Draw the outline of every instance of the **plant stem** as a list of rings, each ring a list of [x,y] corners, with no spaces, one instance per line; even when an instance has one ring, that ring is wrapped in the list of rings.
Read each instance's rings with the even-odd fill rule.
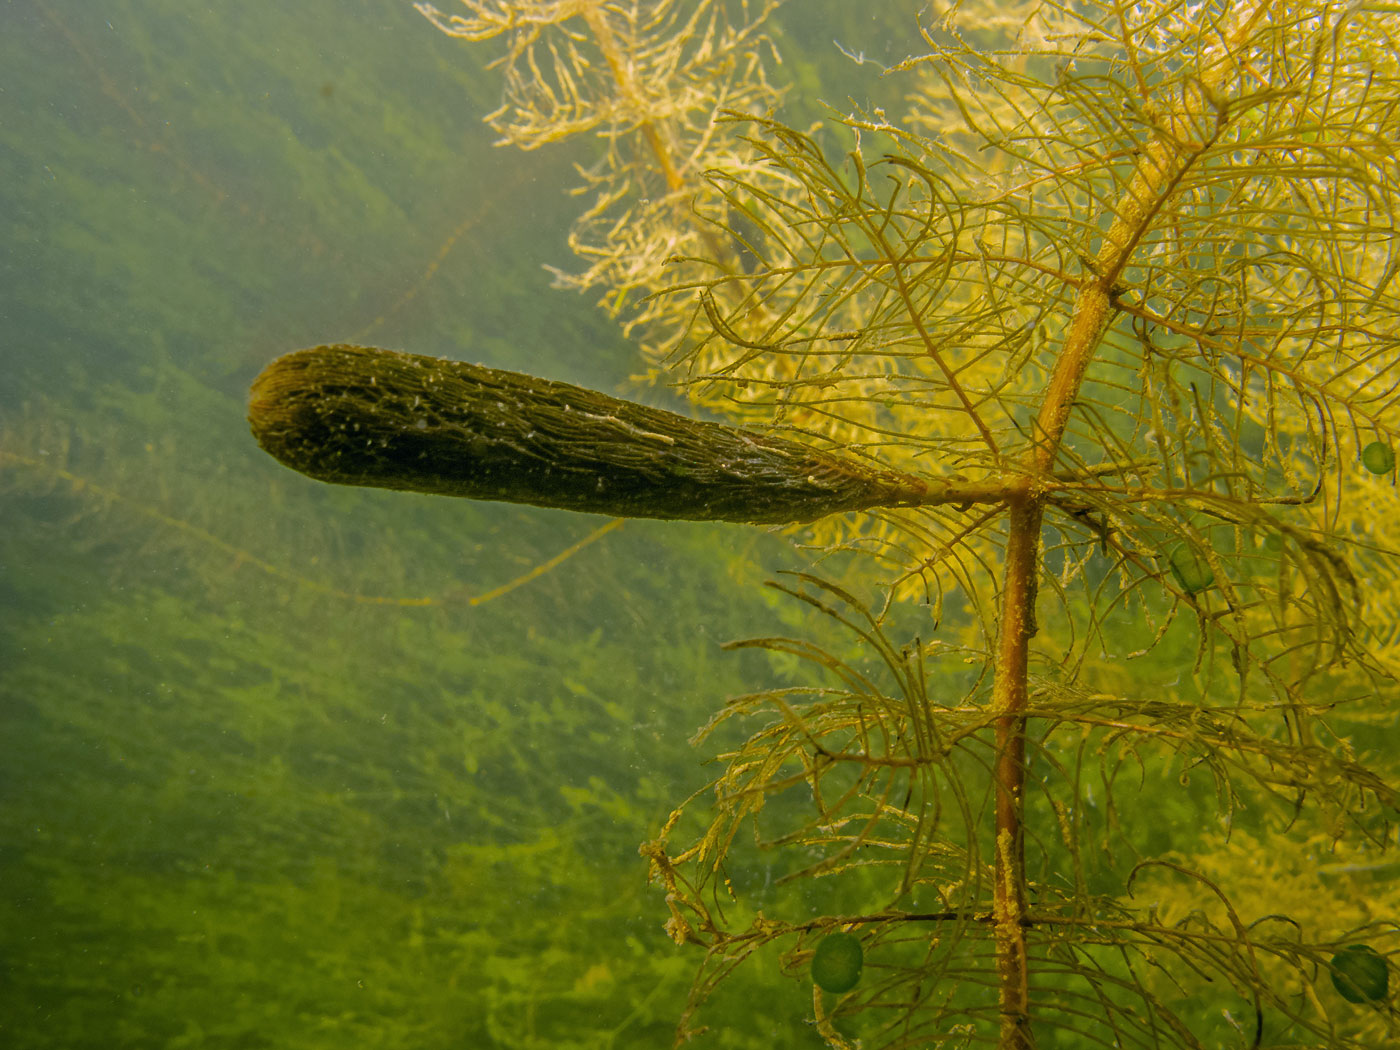
[[[597,7],[585,8],[581,13],[609,67],[622,98],[638,113],[645,111],[643,95],[614,35],[605,13]],[[685,187],[687,181],[678,171],[668,147],[655,123],[649,120],[640,121],[639,128],[649,145],[666,182],[668,192],[677,192]]]
[[[1231,36],[1229,47],[1207,64],[1198,89],[1189,93],[1179,110],[1162,114],[1163,133],[1145,146],[1092,264],[1092,275],[1079,286],[1064,344],[1034,424],[1024,464],[1030,484],[1024,497],[1008,501],[1009,523],[992,707],[995,716],[996,774],[994,908],[1000,1012],[1000,1050],[1033,1050],[1029,1011],[1029,965],[1025,931],[1024,780],[1029,638],[1034,634],[1040,533],[1048,482],[1075,401],[1089,365],[1114,312],[1113,290],[1146,230],[1187,169],[1221,131],[1227,114],[1212,101],[1229,68],[1228,58],[1264,12],[1267,3],[1260,3]],[[1196,139],[1198,129],[1208,133]]]
[[[1000,1041],[1001,1050],[1029,1050],[1033,1045],[1029,1025],[1028,965],[1023,917],[1025,906],[1024,836],[1022,823],[1029,638],[1035,633],[1034,612],[1043,499],[1028,495],[1010,504],[1007,558],[992,707],[997,717],[995,725],[996,825],[994,913],[999,991]]]
[[[999,992],[1000,1050],[1033,1050],[1029,1010],[1029,968],[1024,919],[1026,885],[1023,820],[1029,640],[1034,633],[1040,538],[1047,486],[1036,478],[1048,479],[1074,402],[1091,358],[1112,315],[1110,286],[1131,252],[1152,210],[1142,204],[1142,168],[1129,188],[1127,208],[1142,223],[1130,234],[1116,221],[1099,255],[1096,277],[1080,288],[1068,333],[1033,429],[1025,466],[1032,482],[1023,496],[1009,501],[1009,526],[992,706],[995,715],[996,775],[994,908]],[[1166,175],[1150,152],[1144,160],[1158,176]]]

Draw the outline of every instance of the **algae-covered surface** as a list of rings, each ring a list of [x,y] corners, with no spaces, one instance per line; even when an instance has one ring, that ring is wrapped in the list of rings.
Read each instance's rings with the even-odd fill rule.
[[[771,666],[718,644],[772,625],[762,577],[795,561],[786,541],[754,528],[637,522],[392,493],[330,489],[285,470],[257,449],[244,422],[248,381],[278,353],[336,339],[402,347],[617,390],[637,367],[634,347],[590,298],[552,291],[545,263],[567,267],[575,163],[589,158],[587,141],[528,153],[495,149],[481,121],[500,96],[490,54],[448,39],[398,0],[213,5],[157,0],[41,0],[0,6],[0,611],[0,1042],[9,1047],[651,1047],[669,1045],[699,957],[666,937],[664,903],[637,849],[708,775],[690,736],[729,695],[769,680]],[[819,1045],[806,1021],[811,989],[768,966],[753,969],[746,993],[720,997],[709,1046]]]

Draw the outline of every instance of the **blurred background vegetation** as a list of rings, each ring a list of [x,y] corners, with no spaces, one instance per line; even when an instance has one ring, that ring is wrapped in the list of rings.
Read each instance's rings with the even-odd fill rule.
[[[343,339],[453,356],[663,401],[665,390],[638,391],[636,350],[589,298],[552,291],[544,265],[567,267],[575,165],[591,159],[587,140],[526,153],[493,149],[482,118],[501,94],[488,51],[448,40],[399,0],[193,5],[166,0],[13,0],[0,7],[0,319],[0,611],[0,1044],[16,1047],[667,1047],[699,960],[664,935],[665,906],[636,851],[687,795],[705,786],[724,735],[696,749],[688,741],[726,697],[811,676],[779,653],[721,653],[718,643],[812,618],[759,583],[806,558],[792,539],[754,528],[636,521],[600,536],[601,518],[321,486],[286,472],[255,448],[243,420],[247,383],[269,359],[297,347]],[[1270,870],[1300,911],[1354,879],[1352,899],[1377,905],[1375,861],[1328,857],[1326,830],[1299,830],[1307,850],[1285,856],[1259,842],[1278,829],[1247,814],[1216,814],[1214,782],[1158,761],[1119,779],[1120,755],[1103,763],[1118,798],[1081,814],[1087,881],[1133,863],[1105,847],[1119,811],[1150,798],[1152,820],[1133,824],[1129,854],[1209,847],[1237,869]],[[819,100],[877,106],[903,90],[878,78],[882,66],[917,51],[917,4],[803,0],[780,8],[770,28],[793,91],[781,116],[800,127],[821,116]],[[709,1004],[702,1047],[818,1046],[808,985],[763,952]],[[805,884],[781,894],[757,850],[730,873],[747,897],[792,918],[842,907]],[[1107,682],[1188,680],[1195,637],[1185,621],[1130,673],[1110,664]],[[522,586],[488,597],[575,544],[593,542]],[[1381,747],[1391,722],[1354,726],[1361,753]],[[1231,815],[1250,834],[1217,844]],[[1212,1023],[1234,1031],[1224,1009],[1201,1007]]]
[[[708,775],[689,738],[723,696],[773,678],[769,662],[719,652],[719,642],[772,625],[763,576],[798,559],[786,540],[757,529],[629,521],[538,579],[480,605],[470,604],[595,532],[602,518],[317,486],[282,469],[256,449],[243,421],[248,381],[274,356],[303,345],[348,339],[454,356],[618,391],[638,365],[634,350],[589,298],[553,291],[545,263],[567,267],[575,163],[589,159],[587,141],[529,153],[493,149],[482,121],[501,93],[488,53],[446,39],[400,0],[194,5],[164,0],[0,4],[0,318],[0,521],[0,1043],[12,1047],[619,1047],[668,1045],[697,961],[664,936],[665,909],[636,849]],[[830,43],[846,30],[867,50],[914,48],[912,3],[850,18],[836,2],[801,5],[774,27],[811,119],[823,67],[857,85],[879,69],[853,66]],[[811,993],[773,968],[753,976],[765,993],[726,1004],[713,1045],[820,1045],[802,1021]]]

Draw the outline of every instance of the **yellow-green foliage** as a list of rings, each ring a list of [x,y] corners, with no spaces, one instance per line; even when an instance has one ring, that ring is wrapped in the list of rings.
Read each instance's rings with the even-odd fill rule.
[[[1400,898],[1396,888],[1394,843],[1351,845],[1330,831],[1295,825],[1286,830],[1267,826],[1258,832],[1208,833],[1188,857],[1177,855],[1175,861],[1190,868],[1190,874],[1174,867],[1145,868],[1135,887],[1135,895],[1147,906],[1167,937],[1198,935],[1259,944],[1250,958],[1236,956],[1234,978],[1244,987],[1256,971],[1276,1004],[1269,1014],[1273,1019],[1288,1014],[1292,1003],[1306,1003],[1335,1025],[1337,1032],[1363,1045],[1384,1045],[1391,1029],[1384,1012],[1359,1008],[1336,991],[1329,964],[1335,953],[1359,942],[1383,951],[1393,942]],[[1191,1006],[1188,975],[1177,972],[1162,955],[1163,966],[1152,983],[1155,992],[1195,1015],[1195,1033],[1204,1038],[1208,1029],[1223,1028],[1221,1019]],[[1272,1026],[1275,1037],[1283,1035],[1283,1026]]]

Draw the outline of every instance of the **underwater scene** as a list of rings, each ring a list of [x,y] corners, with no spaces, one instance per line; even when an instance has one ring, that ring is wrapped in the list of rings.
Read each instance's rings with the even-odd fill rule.
[[[141,1048],[837,1048],[1366,1048],[1399,1044],[1400,498],[1400,9],[1387,3],[732,0],[355,0],[220,5],[154,0],[0,2],[0,1046],[22,1050]]]

